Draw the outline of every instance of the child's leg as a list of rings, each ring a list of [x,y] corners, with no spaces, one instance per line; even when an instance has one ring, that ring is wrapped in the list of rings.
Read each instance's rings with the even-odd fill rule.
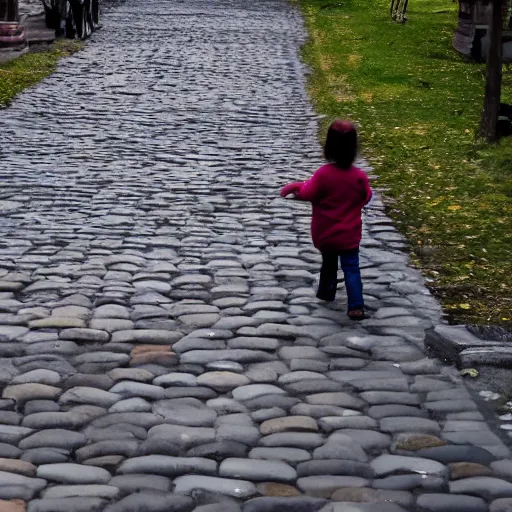
[[[338,257],[337,253],[322,253],[322,265],[320,275],[319,285],[317,294],[317,298],[327,301],[332,301],[335,299],[337,283]]]
[[[348,311],[363,310],[364,306],[361,275],[359,265],[359,249],[352,249],[354,250],[342,251],[340,254],[340,263],[345,276],[345,283],[348,300]]]

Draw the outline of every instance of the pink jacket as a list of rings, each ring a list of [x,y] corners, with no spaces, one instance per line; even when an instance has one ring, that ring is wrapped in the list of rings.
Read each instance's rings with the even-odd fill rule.
[[[330,163],[320,167],[308,181],[288,184],[281,191],[281,195],[285,197],[290,194],[295,194],[295,199],[312,202],[312,214],[311,231],[314,246],[322,252],[335,252],[357,248],[360,244],[362,233],[362,226],[361,213],[362,209],[371,199],[372,193],[366,173],[360,169],[354,166],[346,170],[342,169],[334,164]]]

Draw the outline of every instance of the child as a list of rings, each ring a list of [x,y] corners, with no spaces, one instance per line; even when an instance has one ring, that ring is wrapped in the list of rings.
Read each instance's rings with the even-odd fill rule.
[[[317,298],[332,302],[336,296],[338,257],[345,276],[345,282],[348,299],[348,317],[353,320],[361,320],[365,318],[362,284],[359,266],[359,246],[362,234],[362,225],[361,214],[363,207],[371,200],[372,192],[365,172],[353,165],[357,152],[357,134],[354,125],[350,122],[337,120],[329,127],[324,148],[324,156],[329,163],[319,168],[308,181],[288,184],[281,191],[282,198],[292,194],[294,199],[312,202],[312,219],[311,228],[313,245],[322,252],[322,263]]]

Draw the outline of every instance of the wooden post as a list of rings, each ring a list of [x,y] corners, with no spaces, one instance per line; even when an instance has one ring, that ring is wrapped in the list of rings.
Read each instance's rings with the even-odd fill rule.
[[[502,14],[502,0],[491,0],[491,13],[489,23],[489,45],[487,59],[486,83],[484,105],[481,119],[479,135],[489,142],[496,142],[498,139],[497,127],[499,114],[501,94],[502,72],[502,55],[503,51],[502,34],[503,15]]]

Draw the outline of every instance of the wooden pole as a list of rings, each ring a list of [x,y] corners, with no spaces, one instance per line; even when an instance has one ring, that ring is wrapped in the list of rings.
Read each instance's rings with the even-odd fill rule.
[[[480,129],[480,136],[484,138],[489,142],[496,142],[498,139],[497,127],[499,114],[501,94],[502,72],[502,55],[503,51],[502,36],[502,27],[503,21],[502,0],[491,0],[491,13],[489,23],[489,45],[487,59],[486,82],[484,104],[481,120]]]

